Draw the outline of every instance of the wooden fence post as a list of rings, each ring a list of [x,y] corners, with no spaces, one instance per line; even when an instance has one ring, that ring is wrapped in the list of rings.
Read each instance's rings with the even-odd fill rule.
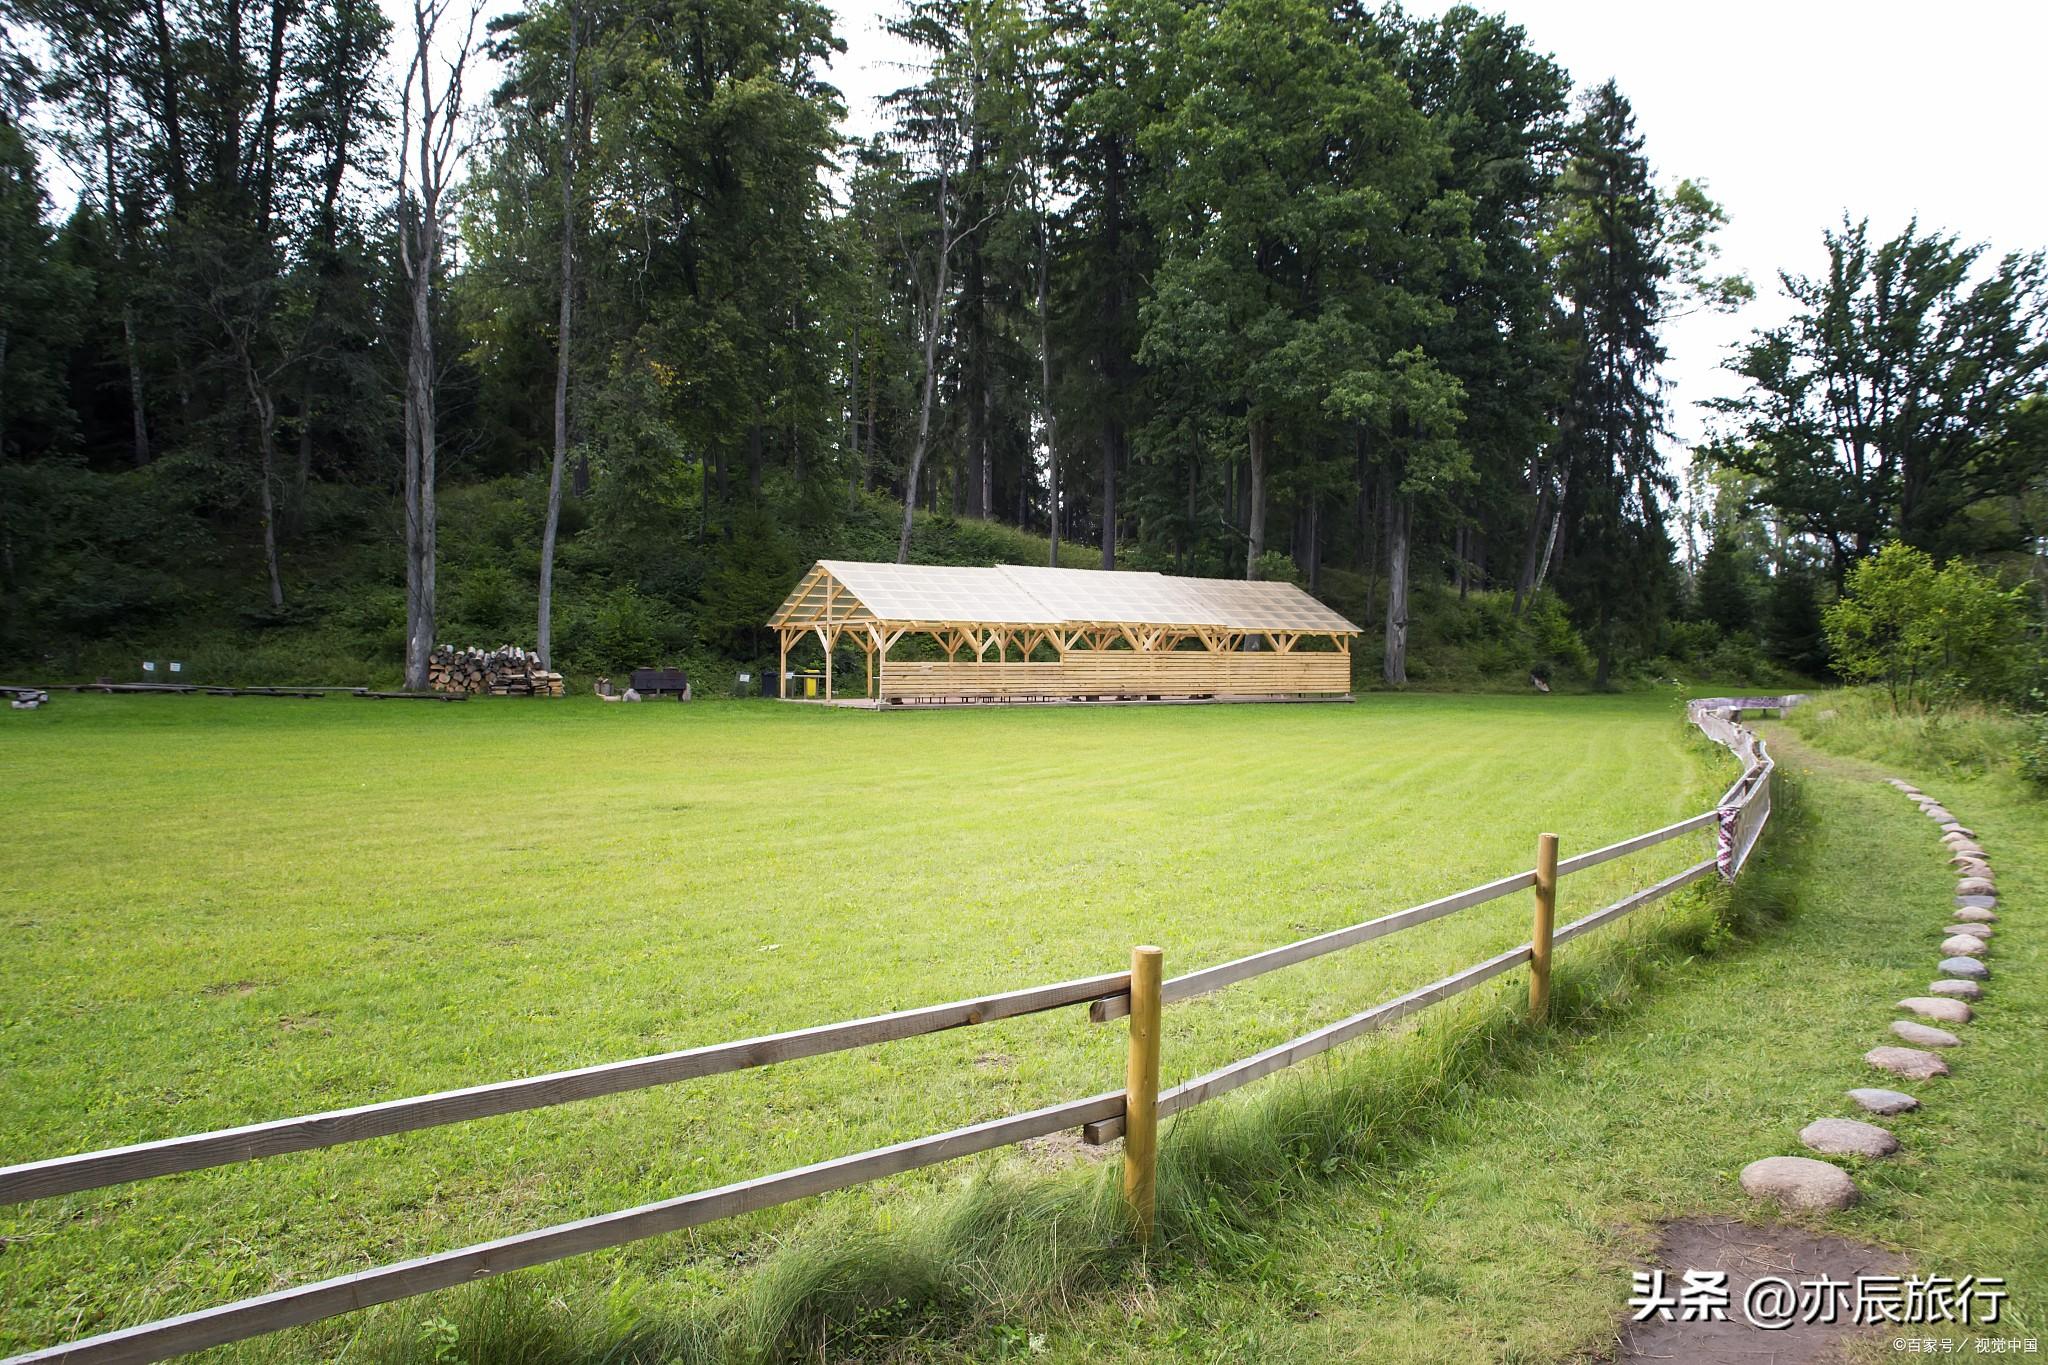
[[[1132,952],[1122,1180],[1122,1193],[1139,1240],[1150,1245],[1154,1236],[1158,1131],[1157,1107],[1160,1073],[1162,950],[1155,946],[1136,946]]]
[[[1558,872],[1558,835],[1543,832],[1539,837],[1535,875],[1533,920],[1532,924],[1529,1002],[1529,1015],[1532,1023],[1543,1023],[1548,1017],[1552,963],[1552,945]]]

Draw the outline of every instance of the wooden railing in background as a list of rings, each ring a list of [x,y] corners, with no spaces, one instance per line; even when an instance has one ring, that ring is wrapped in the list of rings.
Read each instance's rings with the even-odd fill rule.
[[[1554,948],[1718,871],[1730,880],[1741,871],[1769,817],[1773,762],[1761,741],[1739,723],[1743,710],[1784,710],[1800,697],[1697,700],[1688,707],[1692,722],[1743,760],[1744,771],[1713,810],[1570,858],[1557,859],[1554,835],[1540,836],[1537,867],[1388,915],[1163,981],[1158,948],[1140,947],[1127,971],[608,1064],[0,1168],[0,1203],[13,1203],[624,1092],[1084,1004],[1095,1021],[1132,1018],[1125,1088],[691,1194],[283,1290],[18,1355],[0,1365],[61,1361],[102,1364],[153,1361],[789,1202],[1066,1130],[1080,1129],[1091,1143],[1125,1137],[1123,1189],[1135,1233],[1152,1235],[1157,1122],[1350,1041],[1526,964],[1532,964],[1531,1014],[1540,1019],[1547,1008],[1548,967]],[[1532,888],[1538,892],[1529,943],[1166,1090],[1159,1089],[1159,1027],[1162,1007]],[[1551,928],[1556,880],[1710,826],[1716,830],[1717,854],[1562,927]]]

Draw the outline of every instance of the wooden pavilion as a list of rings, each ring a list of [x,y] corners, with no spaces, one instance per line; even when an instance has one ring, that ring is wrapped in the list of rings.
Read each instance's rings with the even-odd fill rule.
[[[979,568],[818,560],[767,623],[779,633],[780,676],[787,678],[790,650],[810,638],[825,652],[825,700],[835,699],[831,655],[843,640],[856,644],[867,658],[862,700],[875,704],[1018,701],[1347,698],[1351,687],[1350,641],[1360,629],[1292,584],[1009,565]],[[912,649],[920,658],[890,657],[907,636],[931,642]]]

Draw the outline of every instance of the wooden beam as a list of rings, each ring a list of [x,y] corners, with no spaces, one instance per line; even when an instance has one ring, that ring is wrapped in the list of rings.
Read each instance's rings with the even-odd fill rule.
[[[1532,959],[1532,945],[1524,944],[1383,1004],[1163,1092],[1158,1099],[1157,1116],[1165,1118],[1390,1023],[1417,1010],[1460,993]],[[1691,883],[1712,875],[1717,869],[1717,860],[1710,858],[1556,930],[1551,939],[1554,945],[1624,916]],[[1087,1125],[1082,1134],[1090,1145],[1111,1141],[1125,1133],[1122,1115]],[[1170,1002],[1172,982],[1167,982],[1162,992]]]
[[[1647,833],[1561,860],[1558,864],[1558,875],[1562,877],[1666,841],[1692,831],[1713,826],[1718,819],[1719,811],[1708,811]]]
[[[1560,945],[1581,934],[1627,914],[1682,887],[1711,875],[1719,869],[1717,859],[1709,858],[1661,881],[1555,930],[1552,936],[1553,946]]]
[[[1535,886],[1535,872],[1523,872],[1368,921],[1250,955],[1165,981],[1161,997],[1167,1005],[1202,995],[1262,974],[1380,938]],[[1091,1004],[1090,1018],[1098,1023],[1121,1017],[1130,1009],[1127,991]]]
[[[62,1361],[77,1365],[121,1365],[158,1360],[329,1318],[340,1314],[759,1210],[1088,1124],[1122,1113],[1124,1095],[1111,1091],[783,1172],[342,1276],[112,1332],[16,1357],[9,1365]]]
[[[1154,1235],[1157,1153],[1157,1104],[1160,1078],[1162,949],[1144,944],[1132,950],[1129,998],[1131,1004],[1124,1103],[1125,1141],[1121,1174],[1123,1198],[1139,1242],[1150,1245]]]
[[[1529,1017],[1532,1024],[1541,1024],[1547,1021],[1549,1013],[1552,950],[1558,871],[1558,836],[1553,833],[1539,834],[1533,905],[1529,989]]]
[[[1162,1092],[1158,1101],[1158,1117],[1166,1118],[1384,1027],[1418,1010],[1471,989],[1530,960],[1530,945],[1524,944],[1391,1000]],[[1086,1125],[1083,1139],[1091,1143],[1102,1143],[1123,1135],[1122,1115]]]
[[[0,1168],[0,1205],[63,1195],[142,1179],[343,1144],[474,1119],[524,1111],[832,1053],[1081,1004],[1128,988],[1129,972],[1120,972],[600,1065],[33,1162]]]

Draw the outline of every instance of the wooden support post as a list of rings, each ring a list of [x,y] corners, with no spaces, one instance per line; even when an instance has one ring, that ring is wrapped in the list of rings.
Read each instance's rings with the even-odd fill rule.
[[[1160,1073],[1162,950],[1154,946],[1137,946],[1132,950],[1122,1183],[1122,1194],[1139,1240],[1149,1245],[1154,1239],[1158,1130],[1157,1107]]]
[[[1539,835],[1535,876],[1534,903],[1531,944],[1531,963],[1529,1009],[1531,1022],[1540,1024],[1548,1018],[1552,967],[1552,939],[1555,919],[1558,855],[1558,837],[1550,832]]]
[[[790,643],[790,631],[785,627],[778,631],[779,639],[778,668],[775,696],[778,700],[787,700],[787,662]]]

